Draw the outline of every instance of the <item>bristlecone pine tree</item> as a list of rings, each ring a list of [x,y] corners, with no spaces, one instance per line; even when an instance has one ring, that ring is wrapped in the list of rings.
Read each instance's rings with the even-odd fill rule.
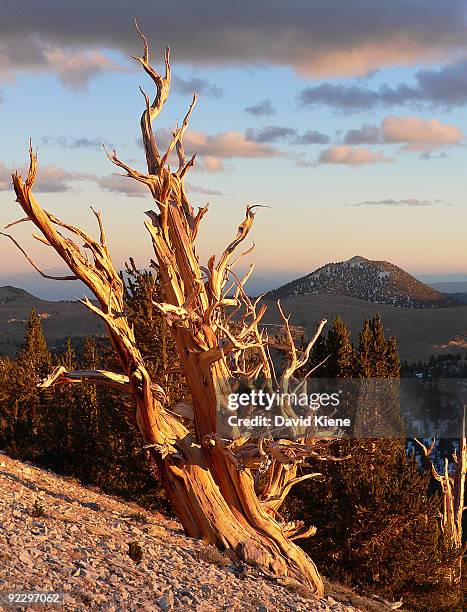
[[[162,281],[164,301],[157,304],[169,323],[192,398],[192,406],[183,405],[183,419],[191,415],[191,427],[167,405],[166,394],[158,381],[151,378],[126,315],[123,283],[112,262],[100,213],[95,212],[100,232],[98,240],[42,208],[33,194],[38,158],[30,146],[30,164],[26,181],[17,172],[13,176],[13,186],[26,220],[36,226],[41,234],[33,236],[55,250],[72,272],[65,280],[81,279],[93,293],[99,304],[85,299],[84,304],[105,322],[112,345],[124,374],[95,370],[68,371],[60,365],[41,386],[45,388],[58,383],[77,382],[110,385],[130,394],[133,399],[133,415],[147,448],[157,464],[164,488],[187,534],[207,541],[227,551],[233,556],[273,576],[295,578],[320,595],[324,587],[315,564],[293,540],[311,534],[313,529],[297,523],[286,523],[277,511],[293,485],[314,474],[296,475],[305,458],[320,451],[323,442],[317,439],[255,439],[239,435],[227,440],[216,433],[216,415],[226,407],[232,380],[273,379],[273,365],[269,356],[267,335],[259,326],[266,308],[250,300],[243,288],[245,280],[238,279],[232,269],[238,259],[237,250],[247,236],[253,223],[255,206],[249,206],[234,238],[217,260],[213,255],[204,268],[200,263],[194,244],[207,205],[195,213],[187,198],[183,179],[196,160],[185,156],[183,137],[196,101],[196,94],[181,125],[174,129],[172,141],[165,152],[159,151],[152,125],[168,99],[171,77],[168,48],[165,53],[165,74],[161,75],[150,65],[147,39],[140,31],[144,47],[142,57],[136,57],[155,85],[156,93],[152,100],[144,93],[145,108],[141,118],[141,129],[147,164],[147,172],[134,170],[118,158],[115,152],[108,153],[109,159],[130,177],[146,186],[157,208],[147,212],[149,219],[145,224],[151,238]],[[286,388],[295,371],[306,363],[312,347],[325,323],[321,322],[313,339],[304,351],[296,351],[287,318],[281,312],[287,337],[288,363],[278,382]],[[178,157],[178,168],[172,172],[168,161]]]

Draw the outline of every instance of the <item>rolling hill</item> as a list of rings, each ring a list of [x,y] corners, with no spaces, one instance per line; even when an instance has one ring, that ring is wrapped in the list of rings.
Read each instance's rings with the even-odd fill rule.
[[[291,324],[304,330],[309,337],[322,317],[328,320],[327,329],[338,313],[342,316],[352,333],[352,340],[356,343],[365,317],[369,318],[380,313],[387,336],[396,335],[401,359],[409,361],[426,360],[433,354],[458,353],[467,354],[467,305],[451,308],[424,308],[400,307],[384,304],[376,304],[349,296],[322,294],[308,294],[304,295],[295,295],[281,299],[281,305],[285,313],[291,313]],[[276,301],[267,296],[264,302],[269,306],[262,323],[273,326],[280,324]]]
[[[290,282],[266,294],[266,299],[276,299],[294,296],[315,294],[340,295],[347,296],[374,303],[387,304],[407,308],[425,308],[453,306],[458,305],[456,300],[423,283],[400,268],[391,263],[383,261],[372,261],[356,255],[347,261],[336,263],[330,263],[305,276]]]
[[[104,324],[82,304],[76,301],[67,301],[55,302],[40,299],[21,289],[13,286],[0,287],[0,355],[14,356],[22,344],[25,331],[25,323],[33,307],[41,319],[45,337],[50,347],[54,348],[57,344],[61,345],[65,337],[81,338],[90,335],[101,335],[105,333]]]

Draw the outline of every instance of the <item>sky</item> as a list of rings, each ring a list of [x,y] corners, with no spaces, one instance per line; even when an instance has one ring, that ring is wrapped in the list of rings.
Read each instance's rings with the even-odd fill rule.
[[[39,153],[39,169],[35,192],[42,206],[67,221],[95,231],[90,205],[102,211],[115,263],[119,268],[130,255],[144,268],[152,255],[150,241],[143,224],[145,211],[153,207],[149,196],[129,178],[118,177],[101,146],[115,147],[120,158],[139,170],[145,169],[138,125],[144,102],[138,86],[152,94],[151,82],[131,56],[141,54],[140,40],[132,24],[135,17],[149,39],[153,64],[161,69],[164,46],[170,44],[173,80],[170,98],[154,126],[159,144],[164,145],[177,121],[183,118],[194,90],[200,95],[184,143],[189,153],[198,152],[197,164],[186,179],[194,206],[211,204],[197,240],[201,260],[223,250],[243,218],[246,204],[261,204],[251,234],[258,279],[277,279],[277,285],[332,261],[341,261],[356,255],[393,262],[416,276],[467,274],[466,140],[467,72],[466,0],[403,0],[361,0],[269,1],[219,3],[212,0],[170,3],[113,0],[2,0],[0,7],[0,226],[22,216],[11,186],[11,170],[26,167],[29,137]],[[57,269],[62,265],[51,250],[31,239],[31,229],[26,222],[10,230],[43,269]],[[0,239],[0,280],[30,272],[30,265],[6,238]]]

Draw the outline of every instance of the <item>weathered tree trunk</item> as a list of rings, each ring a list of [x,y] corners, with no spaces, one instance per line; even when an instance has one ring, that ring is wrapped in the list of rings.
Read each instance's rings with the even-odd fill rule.
[[[136,407],[135,419],[147,448],[157,463],[165,490],[187,534],[202,539],[230,552],[233,556],[271,575],[299,580],[319,595],[323,593],[323,584],[313,561],[291,540],[312,535],[313,528],[286,523],[277,512],[291,486],[316,474],[297,475],[297,467],[314,451],[314,439],[256,439],[241,436],[227,440],[216,433],[216,417],[231,390],[231,380],[239,375],[251,381],[260,376],[270,380],[273,368],[267,346],[268,338],[259,325],[265,309],[249,299],[232,270],[231,258],[250,230],[254,217],[254,207],[249,207],[235,237],[222,254],[217,264],[213,255],[205,268],[201,266],[194,245],[200,223],[207,210],[207,206],[194,213],[185,193],[184,176],[195,161],[184,156],[183,136],[196,100],[195,96],[181,127],[175,129],[172,142],[163,156],[159,151],[151,125],[168,98],[171,76],[168,48],[165,55],[165,76],[159,75],[149,63],[147,41],[142,33],[144,55],[137,58],[157,88],[153,102],[145,94],[146,108],[141,118],[141,128],[147,163],[147,173],[140,173],[120,161],[114,152],[108,155],[112,162],[125,170],[127,176],[146,185],[156,205],[157,211],[149,211],[146,226],[151,236],[161,276],[165,302],[158,305],[170,324],[193,400],[193,427],[189,428],[165,406],[165,393],[156,381],[151,381],[125,315],[122,282],[112,264],[100,215],[96,212],[101,236],[97,241],[79,229],[61,221],[40,207],[32,193],[36,170],[36,156],[30,149],[30,168],[26,182],[17,174],[13,175],[14,190],[26,216],[42,233],[36,238],[55,249],[74,274],[71,278],[84,281],[99,301],[100,308],[86,299],[84,304],[105,321],[112,344],[123,368],[123,375],[99,371],[66,372],[63,368],[57,369],[42,386],[78,381],[115,386],[132,393]],[[290,363],[280,381],[286,385],[296,369],[303,366],[325,322],[321,322],[315,337],[300,355],[295,348],[287,319],[282,314],[287,334]],[[58,227],[79,239],[91,253],[93,261],[88,259],[73,240],[64,236]],[[267,471],[266,484],[258,485],[258,470]],[[168,164],[177,153],[179,167],[173,173]],[[229,277],[233,279],[234,295],[225,287]],[[228,308],[235,308],[243,314],[234,318]]]
[[[453,582],[461,582],[462,576],[463,527],[462,529],[465,496],[465,483],[467,471],[467,453],[466,416],[467,406],[464,406],[464,411],[459,441],[459,449],[454,453],[453,458],[455,467],[453,475],[449,470],[449,460],[445,458],[444,473],[439,473],[430,458],[436,443],[435,439],[429,448],[422,441],[416,440],[425,455],[425,459],[429,466],[433,477],[439,484],[441,489],[443,506],[440,518],[440,526],[445,538],[459,553],[459,563],[452,571]]]

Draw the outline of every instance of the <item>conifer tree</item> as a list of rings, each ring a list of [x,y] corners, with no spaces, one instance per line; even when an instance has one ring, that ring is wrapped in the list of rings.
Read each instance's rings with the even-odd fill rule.
[[[43,333],[40,319],[33,307],[26,323],[25,336],[25,342],[16,360],[15,365],[8,381],[11,386],[11,396],[14,402],[15,422],[13,426],[15,431],[14,437],[18,448],[23,445],[30,450],[31,456],[33,456],[41,408],[47,402],[48,396],[40,393],[37,386],[40,381],[50,370],[52,363],[52,356],[48,349]]]
[[[135,338],[142,353],[147,370],[153,378],[164,382],[164,387],[171,403],[186,398],[188,391],[183,377],[180,373],[180,364],[175,344],[165,318],[154,303],[162,299],[160,281],[157,265],[153,262],[153,271],[147,270],[140,270],[136,266],[134,261],[131,257],[125,268],[126,275],[125,282],[125,302],[128,308],[128,318],[135,330]]]
[[[36,460],[57,471],[73,471],[74,458],[73,453],[73,430],[79,409],[77,405],[77,397],[82,392],[71,386],[61,388],[53,392],[49,390],[39,395],[46,400],[40,407],[37,418],[38,425],[36,439]],[[65,367],[77,367],[75,350],[69,338],[65,342],[65,352],[53,358],[53,365],[59,365]]]
[[[96,470],[101,469],[101,444],[102,438],[99,434],[100,399],[105,399],[98,397],[98,389],[93,385],[80,386],[78,411],[75,415],[75,420],[73,424],[74,444],[76,455],[80,457],[81,478],[86,482],[92,482],[93,474]],[[80,363],[82,369],[98,369],[100,365],[100,358],[96,340],[92,337],[85,337]],[[102,395],[105,395],[105,390],[100,390]]]
[[[353,378],[355,371],[355,351],[351,343],[350,338],[351,334],[342,318],[339,314],[335,319],[327,335],[326,345],[326,351],[329,356],[328,360],[326,361],[327,377],[332,378]]]
[[[384,329],[380,315],[376,314],[370,321],[370,328],[372,339],[371,341],[372,345],[372,368],[371,375],[375,378],[383,378],[387,377],[387,342],[385,338]]]
[[[18,362],[25,367],[29,366],[32,372],[36,373],[33,379],[38,380],[46,376],[50,369],[52,361],[52,356],[48,349],[43,333],[41,321],[34,308],[32,308],[30,315],[26,323],[26,327],[25,342],[23,347],[18,356]]]
[[[14,425],[16,418],[17,405],[12,394],[12,382],[15,378],[15,362],[8,358],[1,358],[0,361],[0,447],[4,449],[8,448],[11,444],[14,438]]]
[[[71,385],[61,387],[58,391],[54,393],[54,402],[58,404],[58,408],[62,415],[62,434],[58,434],[57,438],[62,438],[62,460],[66,458],[67,465],[71,467],[78,458],[75,454],[74,442],[78,433],[75,425],[81,422],[82,414],[81,407],[78,403],[82,393],[76,386]],[[69,337],[65,343],[65,350],[57,359],[57,365],[62,366],[68,370],[77,368],[77,359],[75,350]]]
[[[372,359],[372,344],[373,336],[369,320],[365,319],[362,329],[359,335],[359,342],[357,351],[358,359],[357,373],[362,378],[371,378],[373,370]]]
[[[116,360],[107,349],[105,357],[101,355],[95,338],[85,338],[81,358],[77,359],[75,348],[70,340],[66,340],[63,353],[52,357],[42,334],[40,318],[33,311],[28,322],[24,345],[16,360],[0,358],[0,446],[9,453],[23,459],[33,460],[60,473],[68,473],[86,482],[100,486],[103,490],[130,498],[157,510],[167,510],[168,505],[162,496],[162,488],[153,470],[148,466],[140,435],[133,423],[128,424],[126,414],[131,412],[130,402],[122,402],[121,395],[111,389],[92,385],[73,385],[39,391],[37,387],[43,368],[55,365],[71,369],[79,368],[97,370]],[[143,296],[151,302],[151,295],[140,286],[144,276],[134,279],[134,289],[139,298],[130,304],[142,309],[133,315],[136,333],[144,337],[142,326],[148,323],[138,312],[144,312],[142,305]],[[160,359],[160,347],[157,336],[146,340],[147,354],[161,365],[171,363],[170,346],[164,359]],[[155,330],[162,315],[154,310],[152,321]],[[31,405],[35,410],[34,422],[29,418]]]
[[[395,378],[399,378],[401,369],[401,363],[397,348],[397,342],[395,336],[390,336],[387,342],[386,355],[386,373],[388,377]]]

